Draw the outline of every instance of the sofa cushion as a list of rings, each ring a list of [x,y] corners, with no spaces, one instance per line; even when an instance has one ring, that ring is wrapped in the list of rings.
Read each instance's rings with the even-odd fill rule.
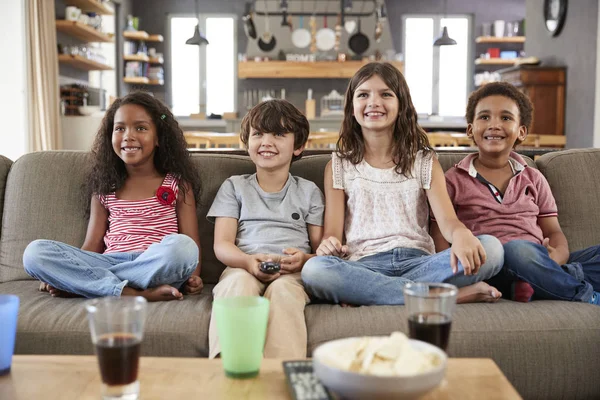
[[[12,164],[11,160],[5,157],[0,155],[0,238],[2,235],[2,218],[4,206],[4,202],[6,182],[9,171]]]
[[[453,320],[448,353],[453,357],[479,357],[492,358],[525,399],[591,399],[600,394],[600,383],[597,378],[600,367],[600,307],[586,304],[556,301],[538,301],[523,303],[502,300],[495,304],[464,304],[457,307]],[[337,305],[315,304],[307,307],[305,312],[309,339],[308,350],[310,355],[318,345],[330,340],[347,337],[369,335],[388,335],[393,331],[408,332],[406,307],[393,306],[365,306],[353,308],[343,308]]]
[[[26,154],[14,162],[8,176],[5,194],[5,206],[2,223],[2,237],[0,243],[0,282],[30,278],[23,269],[22,258],[25,247],[34,239],[49,239],[58,240],[78,247],[82,245],[87,227],[86,206],[90,200],[85,197],[86,152],[53,151]]]
[[[20,303],[15,354],[93,354],[86,311],[84,307],[85,298],[53,298],[48,293],[38,292],[38,282],[27,280],[9,282],[0,284],[0,294],[14,294],[20,296]],[[208,357],[208,330],[212,301],[212,285],[206,285],[201,295],[185,296],[183,301],[160,302],[148,303],[147,318],[145,326],[145,335],[141,354],[148,356],[194,357]]]
[[[571,251],[579,250],[600,243],[600,214],[599,210],[600,188],[600,149],[575,149],[544,154],[535,162],[548,181],[556,201],[558,209],[558,216],[561,227],[568,240]]]

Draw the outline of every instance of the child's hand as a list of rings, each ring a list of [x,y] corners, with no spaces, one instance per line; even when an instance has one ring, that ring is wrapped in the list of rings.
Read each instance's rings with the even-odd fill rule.
[[[260,270],[260,266],[261,262],[267,261],[280,262],[280,256],[271,254],[255,254],[249,256],[249,264],[247,270],[260,281],[264,283],[268,283],[276,279],[281,275],[280,273],[270,274],[265,273]]]
[[[342,245],[340,241],[336,237],[332,236],[326,239],[323,239],[316,252],[317,255],[321,256],[334,255],[332,256],[342,257],[346,256],[348,250],[346,245]]]
[[[192,295],[197,294],[201,293],[201,292],[203,288],[203,282],[199,275],[192,275],[187,281],[184,287],[184,293]]]
[[[451,267],[454,274],[458,272],[458,260],[463,266],[465,275],[469,275],[476,274],[481,266],[486,260],[486,254],[481,242],[466,228],[455,233],[453,237],[453,243],[451,249]]]
[[[282,274],[292,273],[299,272],[302,268],[304,264],[305,260],[305,253],[300,250],[296,248],[287,248],[283,250],[283,253],[287,255],[280,259],[281,271]]]
[[[563,264],[562,260],[560,259],[560,255],[556,248],[551,246],[550,243],[550,239],[548,238],[544,238],[542,243],[543,245],[547,250],[550,258],[558,264],[561,265]]]

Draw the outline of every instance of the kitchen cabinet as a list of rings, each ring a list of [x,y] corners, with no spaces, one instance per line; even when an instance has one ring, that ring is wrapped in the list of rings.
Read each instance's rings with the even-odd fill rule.
[[[498,71],[502,80],[511,83],[524,93],[528,95],[532,102],[534,107],[534,114],[530,133],[546,135],[564,135],[565,115],[565,93],[566,71],[564,67],[547,67],[522,65],[515,67],[509,68]]]

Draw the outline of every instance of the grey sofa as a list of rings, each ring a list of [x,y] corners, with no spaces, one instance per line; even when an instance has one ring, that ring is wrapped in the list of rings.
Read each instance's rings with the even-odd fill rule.
[[[37,291],[38,284],[23,271],[22,252],[30,241],[40,238],[59,240],[77,246],[83,244],[87,223],[84,212],[88,199],[83,195],[85,152],[42,152],[28,154],[14,162],[0,156],[0,212],[2,219],[0,230],[0,293],[17,294],[21,300],[16,349],[17,354],[91,354],[92,348],[82,299],[56,299]],[[538,301],[526,304],[502,300],[496,304],[471,304],[459,306],[453,322],[449,354],[454,357],[490,357],[495,361],[523,397],[529,399],[600,399],[600,307],[585,304],[553,301]],[[207,332],[211,307],[211,291],[224,267],[216,259],[212,250],[213,226],[204,218],[221,183],[230,175],[253,172],[253,164],[246,156],[222,154],[195,154],[192,158],[202,177],[203,191],[198,209],[202,244],[203,279],[207,285],[202,295],[185,298],[182,302],[150,303],[143,351],[146,356],[206,357],[208,352]],[[535,164],[548,179],[558,204],[560,221],[573,251],[600,242],[600,149],[583,149],[544,154]],[[395,330],[407,331],[406,312],[403,306],[379,306],[344,308],[336,305],[316,304],[306,307],[309,355],[319,344],[333,339],[358,335],[383,335]],[[313,180],[322,188],[323,168],[329,159],[328,155],[307,156],[292,165],[292,173]],[[440,159],[445,169],[460,160],[465,154],[441,154]]]

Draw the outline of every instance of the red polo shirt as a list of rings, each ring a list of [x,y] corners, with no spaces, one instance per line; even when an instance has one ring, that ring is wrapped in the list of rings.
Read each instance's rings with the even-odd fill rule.
[[[504,194],[493,193],[493,187],[481,181],[472,161],[478,156],[477,152],[469,155],[445,173],[448,192],[458,217],[474,235],[488,234],[497,237],[503,244],[512,240],[520,239],[542,244],[543,234],[538,222],[538,218],[557,216],[557,209],[555,201],[548,183],[540,171],[534,168],[528,167],[523,158],[516,153],[512,152],[509,160],[515,175],[511,179]]]

